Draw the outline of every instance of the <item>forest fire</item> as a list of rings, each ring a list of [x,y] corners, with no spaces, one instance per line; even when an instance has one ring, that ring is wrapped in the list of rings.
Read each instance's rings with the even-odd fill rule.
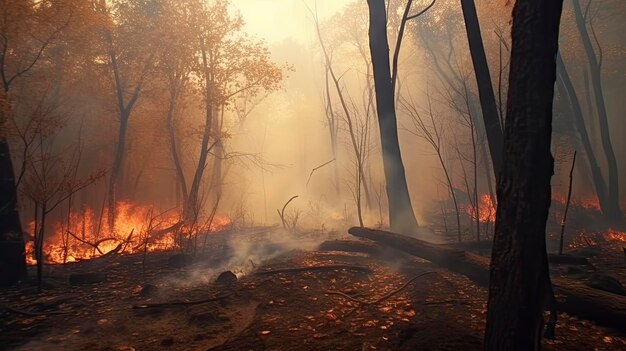
[[[116,209],[117,214],[114,231],[108,230],[106,222],[107,210],[102,211],[102,216],[98,216],[91,207],[79,212],[70,212],[65,221],[61,221],[54,224],[52,233],[45,236],[43,252],[47,263],[60,264],[95,258],[114,251],[125,253],[147,252],[169,250],[181,246],[183,240],[189,239],[202,232],[212,232],[221,230],[229,226],[231,222],[228,217],[216,216],[204,223],[186,226],[182,222],[180,214],[175,212],[161,212],[149,205],[140,205],[129,202],[119,202]],[[26,255],[27,263],[31,265],[37,264],[34,255],[34,241],[29,241],[26,246]],[[31,236],[35,229],[33,220],[29,226]]]
[[[496,203],[492,199],[489,194],[482,194],[480,197],[478,207],[478,215],[476,215],[474,207],[470,205],[466,209],[467,214],[476,222],[476,216],[481,223],[491,223],[495,222],[496,210]]]
[[[599,202],[597,198],[589,197],[583,198],[572,198],[570,201],[571,205],[580,207],[584,209],[591,210],[595,210],[599,211],[601,210]],[[567,202],[567,197],[559,193],[553,191],[551,196],[552,202],[565,206]]]
[[[624,232],[612,229],[609,229],[605,235],[605,239],[608,241],[626,242],[626,232]]]

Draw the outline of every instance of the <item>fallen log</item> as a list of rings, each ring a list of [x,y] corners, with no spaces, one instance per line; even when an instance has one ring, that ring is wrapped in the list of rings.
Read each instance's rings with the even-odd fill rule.
[[[133,305],[132,308],[135,309],[162,308],[165,308],[182,306],[186,306],[202,304],[206,303],[211,302],[219,301],[227,298],[230,295],[221,296],[205,299],[193,301],[174,301],[162,303],[150,303]]]
[[[332,240],[330,241],[326,241],[320,244],[318,248],[319,251],[332,251],[355,252],[376,255],[383,253],[383,249],[380,245],[370,241],[340,240]]]
[[[352,227],[348,232],[355,236],[372,240],[384,245],[428,260],[435,264],[457,273],[463,274],[480,286],[488,287],[489,279],[489,259],[458,249],[452,248],[444,244],[434,244],[410,237],[389,232],[366,228]],[[557,299],[557,307],[559,311],[578,316],[621,331],[626,333],[626,297],[592,288],[572,279],[556,277],[551,280]]]
[[[434,244],[406,236],[386,231],[357,227],[349,228],[349,233],[355,236],[372,240],[384,245],[410,254],[425,259],[450,270],[464,275],[477,284],[483,286],[488,286],[489,276],[488,265],[489,267],[489,259],[463,250],[457,249],[441,244]]]

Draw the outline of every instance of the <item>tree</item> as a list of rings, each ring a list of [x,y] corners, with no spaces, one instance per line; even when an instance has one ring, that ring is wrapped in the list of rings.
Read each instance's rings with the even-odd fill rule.
[[[0,2],[0,77],[2,85],[0,92],[0,287],[14,284],[21,278],[26,276],[26,266],[23,233],[18,209],[17,186],[8,138],[6,134],[8,121],[13,118],[14,107],[11,101],[11,91],[16,82],[24,78],[41,62],[45,52],[67,25],[71,17],[71,8],[62,3],[46,6],[39,6],[31,2],[21,1],[16,2],[4,0]]]
[[[369,40],[374,79],[377,111],[383,158],[383,162],[389,208],[389,218],[391,230],[397,232],[407,234],[414,233],[417,229],[418,225],[413,211],[407,183],[399,144],[395,106],[394,87],[392,81],[387,34],[387,17],[384,0],[368,0],[370,25],[369,32]]]
[[[570,112],[574,122],[574,126],[580,138],[580,142],[587,157],[593,183],[600,207],[603,211],[609,213],[606,209],[608,205],[607,189],[605,181],[591,142],[587,129],[581,106],[575,89],[565,64],[560,53],[557,56],[557,66],[558,74],[557,87],[561,94],[567,97],[570,108]]]
[[[100,30],[103,42],[103,53],[108,59],[108,66],[112,75],[119,121],[119,125],[113,163],[111,167],[108,191],[108,224],[111,231],[115,231],[116,204],[118,196],[121,192],[119,188],[120,179],[123,172],[129,123],[132,113],[145,86],[148,75],[152,70],[159,42],[155,40],[159,37],[158,33],[160,29],[156,17],[160,15],[159,10],[159,4],[155,1],[117,1],[109,4],[105,1],[98,2],[98,11],[103,18],[103,24]]]
[[[502,150],[502,132],[490,74],[482,38],[474,0],[461,0],[461,2],[470,51],[477,83],[484,124],[493,166],[494,172],[497,177],[501,168]]]
[[[543,312],[551,291],[545,240],[545,231],[551,199],[550,179],[553,173],[554,160],[551,154],[552,112],[560,19],[563,1],[517,0],[513,10],[512,41],[507,110],[504,138],[503,166],[498,180],[497,191],[498,200],[493,248],[492,252],[485,346],[486,350],[540,350],[543,324]]]
[[[207,165],[209,155],[215,155],[212,184],[218,188],[222,185],[221,161],[226,158],[224,150],[225,137],[223,120],[224,112],[231,100],[245,91],[251,98],[262,91],[275,91],[283,78],[282,69],[270,61],[269,51],[263,43],[248,38],[243,31],[244,22],[240,15],[229,14],[229,3],[225,1],[217,1],[209,4],[201,2],[193,2],[191,20],[197,31],[194,37],[194,57],[198,58],[195,64],[204,107],[204,122],[202,126],[200,149],[184,209],[185,220],[194,222],[201,206],[201,186]],[[221,197],[218,190],[216,197]]]
[[[588,61],[589,65],[591,80],[600,129],[601,142],[605,156],[607,160],[608,182],[607,194],[602,211],[606,218],[614,222],[622,222],[624,218],[619,205],[619,183],[618,166],[614,150],[612,145],[608,121],[608,115],[605,102],[601,76],[603,60],[603,55],[602,48],[597,39],[593,26],[593,22],[590,22],[591,30],[597,49],[597,53],[587,28],[587,16],[583,14],[579,0],[572,0],[577,28],[579,32]],[[590,0],[587,7],[588,10],[593,0]]]

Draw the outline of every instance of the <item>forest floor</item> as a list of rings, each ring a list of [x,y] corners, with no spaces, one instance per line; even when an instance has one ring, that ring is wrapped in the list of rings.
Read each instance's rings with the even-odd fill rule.
[[[0,297],[0,350],[151,350],[481,350],[486,314],[486,292],[463,276],[449,272],[428,262],[392,251],[374,255],[342,251],[294,250],[283,252],[261,263],[250,260],[248,269],[227,266],[232,261],[220,256],[222,250],[210,254],[211,259],[199,259],[183,267],[172,267],[173,253],[119,256],[109,259],[47,267],[45,289],[41,292],[31,284],[3,291]],[[560,314],[556,340],[544,342],[544,350],[626,350],[626,337],[616,331],[597,326],[587,321]],[[107,280],[96,284],[72,286],[68,284],[68,275],[78,272],[98,272],[107,274]],[[227,268],[240,275],[237,281],[229,283],[213,283],[217,274]],[[616,248],[607,248],[611,256],[623,263],[623,256]],[[346,265],[347,268],[310,269],[310,267]],[[611,264],[623,271],[624,265],[606,261]],[[302,268],[281,273],[276,270]]]

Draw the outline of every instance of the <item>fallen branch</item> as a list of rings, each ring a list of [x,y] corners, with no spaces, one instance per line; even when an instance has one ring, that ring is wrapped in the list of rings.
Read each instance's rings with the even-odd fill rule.
[[[308,178],[306,185],[308,188],[308,185],[311,179],[314,172],[327,165],[335,161],[335,158],[331,159],[333,160],[328,161],[323,164],[312,169]]]
[[[378,304],[386,300],[399,293],[406,288],[406,287],[419,278],[425,275],[437,273],[438,272],[430,271],[418,275],[414,277],[408,281],[399,288],[392,291],[373,301],[366,301],[355,298],[344,293],[340,291],[324,290],[324,293],[331,295],[337,295],[358,303],[362,306],[373,305]]]
[[[371,273],[373,272],[371,268],[365,266],[351,265],[327,265],[325,266],[321,266],[299,267],[282,269],[278,269],[266,271],[261,271],[255,272],[255,275],[268,275],[284,273],[302,272],[309,271],[316,271],[333,270],[342,269],[358,271],[364,273]]]
[[[286,208],[289,204],[291,202],[295,199],[298,198],[298,195],[291,197],[284,205],[281,210],[276,209],[281,220],[283,228],[289,230],[285,221],[284,213]]]
[[[113,241],[117,240],[116,238],[112,237],[104,238],[99,240],[94,243],[92,243],[82,239],[70,231],[68,229],[67,233],[74,238],[80,242],[88,245],[92,247],[97,250],[100,254],[103,254],[99,247],[100,244],[107,241]]]
[[[228,297],[230,295],[223,295],[225,296],[220,296],[212,298],[200,300],[192,301],[176,301],[161,303],[157,303],[143,304],[133,305],[132,308],[135,309],[161,308],[173,307],[195,305],[222,300]]]

